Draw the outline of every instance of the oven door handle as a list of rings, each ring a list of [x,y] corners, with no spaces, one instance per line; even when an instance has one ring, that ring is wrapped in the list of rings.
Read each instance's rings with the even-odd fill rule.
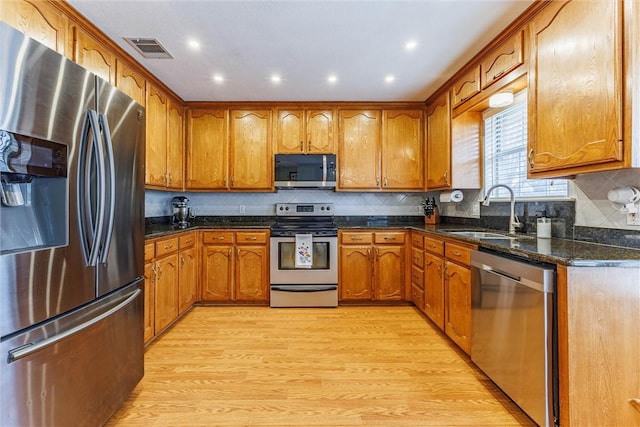
[[[272,285],[270,289],[274,291],[291,292],[319,292],[332,291],[337,290],[337,285]]]

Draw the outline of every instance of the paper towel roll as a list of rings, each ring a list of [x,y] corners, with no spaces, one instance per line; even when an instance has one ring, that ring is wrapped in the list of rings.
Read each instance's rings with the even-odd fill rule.
[[[440,193],[439,200],[443,203],[451,202],[458,203],[462,201],[463,199],[463,195],[462,191],[458,190],[452,190],[454,191]]]

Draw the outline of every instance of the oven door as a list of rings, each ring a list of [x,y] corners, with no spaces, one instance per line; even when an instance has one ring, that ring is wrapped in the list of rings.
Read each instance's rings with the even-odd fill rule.
[[[336,285],[338,281],[338,268],[337,237],[313,237],[313,262],[311,268],[295,268],[295,237],[291,237],[271,237],[270,260],[270,284],[275,285],[304,285],[313,284]]]

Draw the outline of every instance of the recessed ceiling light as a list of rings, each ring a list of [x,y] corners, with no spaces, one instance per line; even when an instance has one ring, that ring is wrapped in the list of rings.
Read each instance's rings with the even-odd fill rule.
[[[187,41],[187,45],[193,50],[199,50],[201,46],[200,42],[197,40],[192,38]]]
[[[338,80],[336,75],[332,74],[327,77],[327,81],[332,84],[336,83],[337,81]]]
[[[224,82],[224,76],[220,74],[214,74],[213,77],[214,82],[220,84]]]
[[[275,74],[271,76],[271,82],[274,84],[280,84],[282,80],[281,76]]]
[[[387,83],[392,83],[395,79],[396,78],[392,75],[387,75],[384,80]]]
[[[417,41],[413,40],[409,40],[405,45],[405,49],[409,51],[410,51],[414,50],[417,46]]]

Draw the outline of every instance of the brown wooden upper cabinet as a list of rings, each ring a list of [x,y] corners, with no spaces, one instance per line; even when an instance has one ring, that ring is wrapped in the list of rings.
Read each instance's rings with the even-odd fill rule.
[[[202,109],[193,109],[188,111],[187,124],[186,159],[186,188],[193,190],[228,190],[228,160],[229,156],[228,141],[228,125],[229,115],[228,110]]]
[[[273,161],[271,136],[272,132],[272,110],[230,110],[230,188],[238,190],[273,190]]]
[[[335,112],[330,109],[315,110],[311,109],[280,109],[277,113],[275,154],[330,154],[335,152],[336,125],[334,120]]]
[[[0,19],[16,28],[32,38],[63,55],[70,57],[72,56],[72,39],[69,29],[69,19],[62,13],[51,3],[41,1],[13,0],[11,1],[3,1],[0,10]]]
[[[426,114],[427,120],[427,165],[425,174],[426,178],[426,186],[427,190],[439,190],[451,188],[451,114],[449,90],[435,100],[431,105],[427,106]]]
[[[529,78],[529,177],[567,176],[577,173],[616,169],[630,165],[631,135],[623,142],[623,105],[624,89],[622,71],[623,58],[628,52],[629,60],[633,60],[632,45],[623,50],[623,8],[633,11],[630,4],[636,2],[604,1],[577,1],[550,2],[530,23],[530,36],[531,60]],[[635,38],[630,33],[625,40],[637,44],[639,30],[636,23]],[[638,80],[637,74],[626,78]],[[628,105],[630,118],[632,105]]]
[[[115,83],[116,67],[116,56],[102,44],[87,33],[81,28],[76,26],[74,29],[74,55],[73,60],[78,64],[110,83]]]
[[[485,89],[524,63],[524,30],[520,30],[513,36],[493,50],[482,59],[480,63],[480,87],[477,89]]]
[[[380,171],[381,110],[341,110],[339,114],[340,126],[338,157],[339,189],[379,189],[381,184]]]
[[[116,75],[115,84],[119,89],[143,106],[146,106],[146,81],[144,77],[137,69],[121,59],[117,58],[116,61]]]
[[[424,182],[423,117],[423,110],[383,110],[383,117],[381,161],[382,177],[381,188],[391,190],[423,190]]]
[[[477,65],[473,67],[453,84],[451,92],[452,100],[452,108],[454,108],[470,99],[475,95],[480,93],[480,66]]]

